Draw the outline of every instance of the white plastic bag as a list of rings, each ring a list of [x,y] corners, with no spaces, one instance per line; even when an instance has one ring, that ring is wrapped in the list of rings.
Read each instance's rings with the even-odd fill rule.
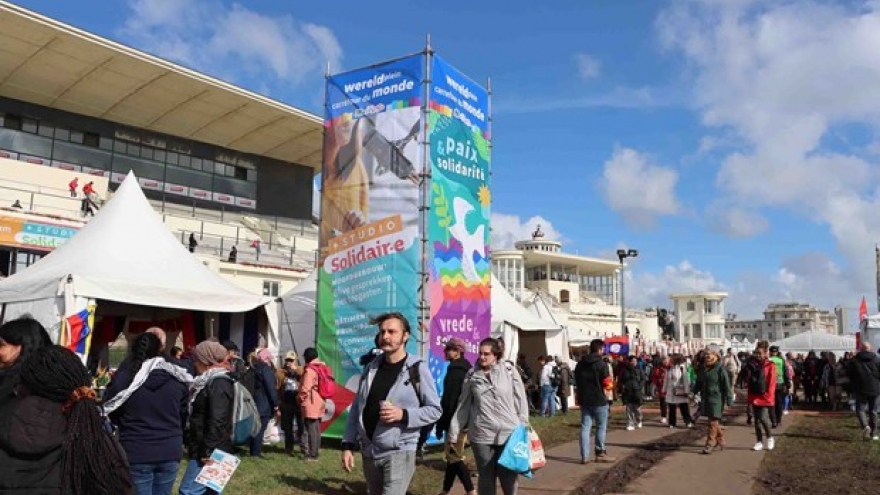
[[[266,428],[263,438],[263,445],[273,445],[281,442],[283,438],[281,429],[280,429],[277,418],[273,417]]]

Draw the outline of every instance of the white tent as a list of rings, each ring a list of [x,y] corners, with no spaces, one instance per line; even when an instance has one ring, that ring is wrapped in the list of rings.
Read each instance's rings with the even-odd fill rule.
[[[862,321],[860,325],[861,339],[863,342],[867,342],[872,344],[874,350],[880,349],[880,314],[870,316]]]
[[[309,347],[315,347],[316,323],[317,269],[313,271],[290,291],[281,297],[283,311],[281,317],[281,327],[279,333],[279,351],[282,356],[288,351],[294,350],[301,356],[303,351]]]
[[[783,354],[788,352],[799,353],[806,353],[812,350],[817,352],[824,351],[830,351],[836,354],[841,354],[848,351],[856,351],[856,340],[854,336],[843,336],[831,334],[822,331],[814,330],[797,334],[787,338],[773,342],[771,345],[778,346]]]
[[[91,301],[103,300],[148,307],[223,313],[240,313],[266,306],[269,347],[277,347],[278,312],[272,299],[251,293],[234,285],[211,271],[185,248],[166,227],[147,201],[133,173],[129,174],[111,201],[87,224],[66,243],[30,267],[0,282],[0,300],[3,318],[9,320],[27,312],[43,323],[57,342],[60,320],[83,309]]]
[[[527,358],[550,354],[550,355],[567,356],[568,352],[567,343],[564,328],[558,324],[540,317],[524,307],[515,299],[493,275],[492,278],[491,303],[492,336],[503,338],[505,345],[505,359],[514,359],[520,353],[526,354]]]

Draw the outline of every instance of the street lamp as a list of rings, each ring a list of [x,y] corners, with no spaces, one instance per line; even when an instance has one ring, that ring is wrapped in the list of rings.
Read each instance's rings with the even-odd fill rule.
[[[625,281],[624,270],[625,266],[624,261],[627,258],[633,258],[638,256],[638,251],[634,249],[630,249],[626,250],[622,249],[618,249],[616,253],[619,259],[620,265],[620,293],[621,315],[621,335],[626,335],[625,294]]]

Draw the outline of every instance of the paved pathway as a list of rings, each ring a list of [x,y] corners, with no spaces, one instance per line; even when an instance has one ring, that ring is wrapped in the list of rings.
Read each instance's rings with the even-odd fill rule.
[[[754,427],[745,425],[745,415],[729,420],[725,428],[727,448],[723,451],[716,451],[711,455],[700,455],[705,439],[701,438],[692,444],[671,454],[626,487],[627,495],[657,495],[689,493],[711,486],[713,495],[751,495],[753,480],[765,453],[751,450],[755,443]],[[579,443],[575,441],[556,446],[546,451],[548,462],[546,467],[536,472],[533,479],[521,478],[519,493],[527,495],[566,495],[579,487],[588,475],[610,468],[613,464],[592,463],[580,465]],[[674,432],[657,421],[658,411],[647,409],[644,428],[633,431],[613,430],[608,432],[607,443],[609,454],[619,460],[644,444],[652,442]],[[777,442],[785,442],[782,434],[795,417],[787,415],[781,426],[773,432],[778,435]],[[465,495],[461,485],[457,481],[450,495]],[[576,409],[570,413],[580,414]]]

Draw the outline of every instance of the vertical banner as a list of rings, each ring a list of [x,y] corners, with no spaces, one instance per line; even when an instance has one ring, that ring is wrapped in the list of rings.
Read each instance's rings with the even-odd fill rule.
[[[444,346],[448,338],[459,337],[467,343],[465,357],[473,363],[477,356],[479,342],[491,334],[490,300],[489,224],[490,214],[489,168],[490,157],[489,93],[436,55],[432,59],[428,117],[429,158],[432,178],[427,225],[429,277],[427,291],[430,304],[430,329],[429,364],[438,380],[445,373]]]
[[[370,318],[389,311],[399,311],[411,322],[412,332],[406,350],[417,354],[420,335],[418,323],[419,277],[421,254],[419,219],[419,176],[422,172],[420,150],[422,122],[421,115],[425,56],[419,54],[330,77],[326,87],[325,131],[322,175],[317,343],[319,356],[332,367],[338,387],[322,426],[327,436],[341,437],[344,432],[347,408],[356,392],[362,368],[359,358],[374,347],[375,328],[369,324]]]

